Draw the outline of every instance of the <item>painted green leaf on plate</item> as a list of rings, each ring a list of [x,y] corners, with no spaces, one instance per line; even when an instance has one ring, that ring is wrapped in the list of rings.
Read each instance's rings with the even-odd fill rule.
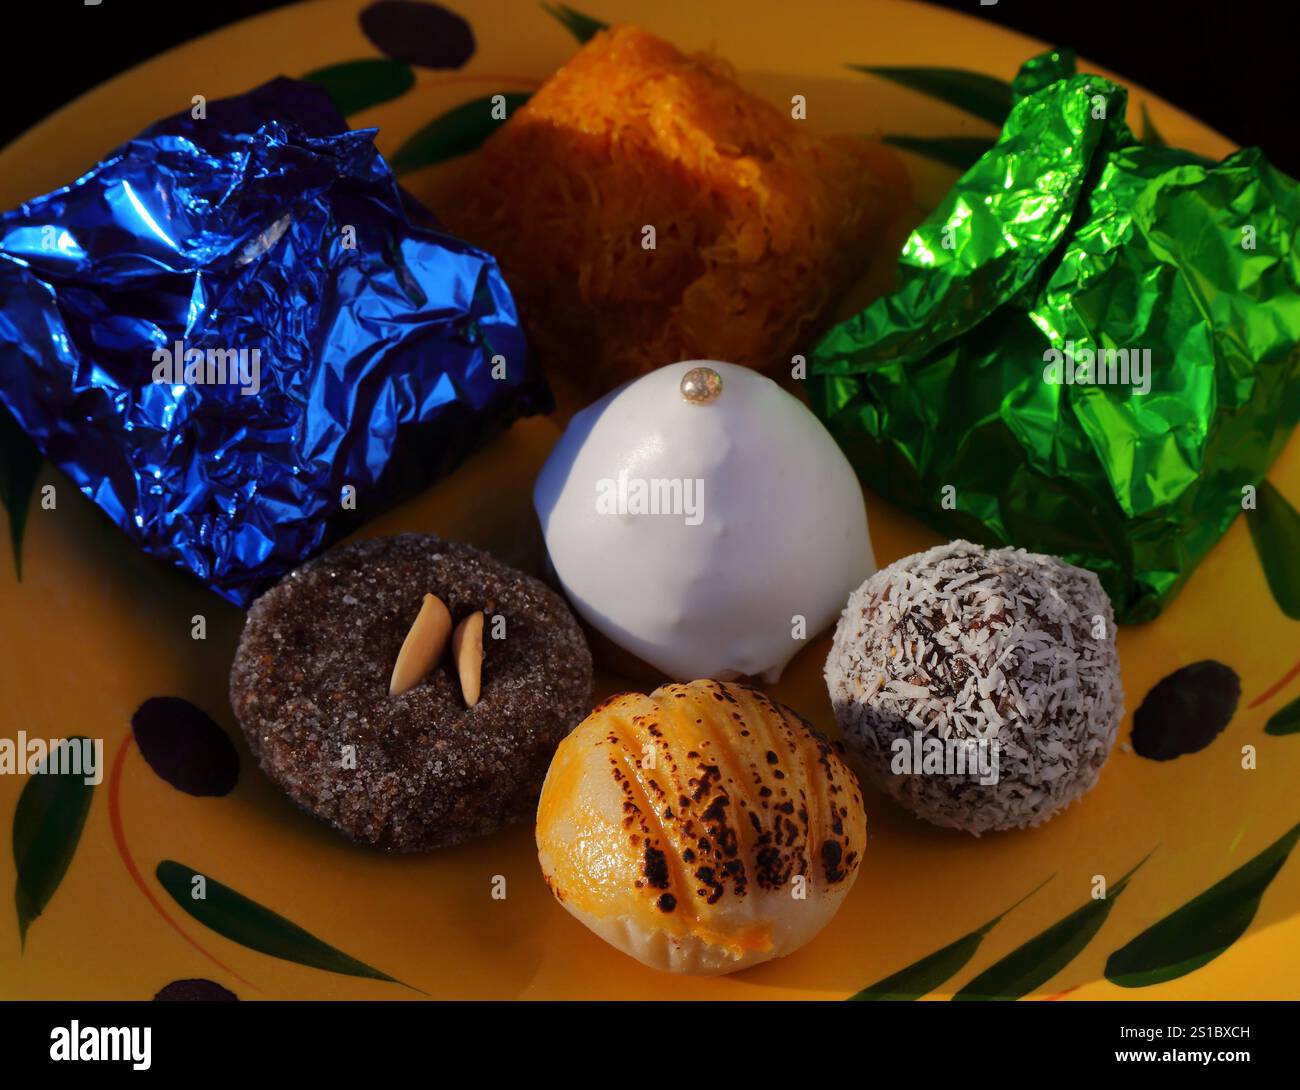
[[[1142,125],[1142,134],[1140,139],[1143,144],[1156,147],[1164,147],[1168,145],[1151,118],[1149,112],[1147,104],[1143,102],[1140,109],[1140,113]]]
[[[371,58],[340,63],[312,71],[302,78],[324,88],[337,108],[345,115],[350,115],[399,97],[414,85],[415,77],[411,67],[402,61],[383,58]]]
[[[565,4],[556,4],[542,3],[543,9],[566,27],[578,42],[585,43],[598,32],[608,28],[608,24],[578,11]]]
[[[909,1001],[917,999],[930,992],[960,971],[977,951],[984,937],[1007,915],[1044,886],[1050,878],[1001,913],[977,929],[939,950],[850,997],[850,1001]]]
[[[12,843],[17,878],[15,898],[17,910],[20,945],[24,946],[28,928],[45,910],[68,870],[81,836],[92,799],[93,785],[85,783],[85,771],[67,772],[45,771],[30,776],[20,795],[13,820]],[[65,741],[79,746],[86,740],[77,737]],[[41,766],[44,770],[53,767],[48,759]],[[58,767],[70,767],[60,757]]]
[[[201,874],[178,862],[164,859],[155,869],[158,881],[182,909],[200,923],[236,943],[271,956],[336,973],[403,984],[399,980],[355,959],[324,942],[281,915],[255,902],[209,876],[203,875],[204,898],[194,898],[195,878]]]
[[[31,499],[43,458],[35,444],[13,418],[6,408],[0,407],[0,500],[8,512],[13,558],[17,577],[21,579],[21,546]]]
[[[1073,960],[1087,945],[1103,924],[1133,875],[1145,862],[1148,855],[1115,883],[1105,898],[1092,900],[1010,953],[974,978],[954,996],[954,1000],[1017,1000],[1042,986]]]
[[[1259,484],[1256,497],[1257,508],[1246,512],[1247,524],[1270,589],[1278,605],[1289,618],[1300,621],[1300,514],[1269,481],[1265,480]]]
[[[969,169],[986,152],[994,146],[993,139],[979,137],[950,137],[928,138],[899,135],[888,135],[882,138],[884,143],[935,160],[962,171]]]
[[[1012,104],[1012,89],[1010,83],[982,73],[961,69],[944,68],[849,65],[852,70],[875,75],[937,99],[1000,127],[1006,120]]]
[[[1265,732],[1271,735],[1286,735],[1300,732],[1300,697],[1282,708],[1269,719],[1265,728]]]
[[[493,116],[494,96],[486,96],[458,106],[426,125],[406,141],[389,160],[393,168],[398,174],[439,163],[476,150],[505,120]],[[526,93],[504,94],[507,118],[531,96]]]
[[[1284,836],[1215,885],[1141,933],[1109,957],[1105,970],[1106,978],[1119,986],[1133,988],[1149,986],[1184,976],[1216,958],[1245,933],[1254,918],[1265,890],[1281,869],[1300,836],[1300,823]]]

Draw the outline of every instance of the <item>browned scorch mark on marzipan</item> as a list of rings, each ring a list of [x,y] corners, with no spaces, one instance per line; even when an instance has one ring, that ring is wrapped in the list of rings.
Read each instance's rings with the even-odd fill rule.
[[[117,751],[110,775],[108,790],[108,806],[111,826],[117,850],[129,875],[153,908],[182,938],[207,959],[245,985],[257,991],[262,990],[229,967],[208,951],[186,932],[167,912],[146,884],[131,855],[126,842],[120,807],[120,781],[126,755],[133,741],[133,737],[128,731]]]
[[[1266,690],[1249,704],[1248,708],[1252,709],[1261,705],[1273,697],[1300,674],[1300,660],[1273,685]]]

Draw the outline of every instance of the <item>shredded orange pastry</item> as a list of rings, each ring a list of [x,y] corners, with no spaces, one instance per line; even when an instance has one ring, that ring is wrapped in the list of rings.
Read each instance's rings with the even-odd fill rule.
[[[769,370],[789,363],[830,307],[863,271],[880,232],[901,201],[900,167],[890,150],[855,136],[820,137],[803,121],[738,86],[732,66],[712,55],[687,56],[638,27],[624,26],[599,33],[486,143],[461,192],[442,212],[452,230],[497,256],[521,310],[532,343],[548,369],[590,396],[680,358],[715,358]]]

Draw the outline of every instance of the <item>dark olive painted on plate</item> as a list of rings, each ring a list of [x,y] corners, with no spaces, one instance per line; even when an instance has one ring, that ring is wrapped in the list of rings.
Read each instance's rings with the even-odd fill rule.
[[[365,8],[359,15],[361,30],[377,48],[389,57],[420,67],[443,70],[460,68],[473,56],[476,46],[475,37],[469,23],[461,16],[439,4],[409,0],[380,0]]]
[[[236,786],[239,774],[239,759],[236,749],[226,734],[207,713],[189,701],[179,697],[155,697],[144,702],[131,719],[134,737],[145,760],[160,777],[177,789],[195,796],[225,796]]]
[[[195,978],[174,981],[166,985],[153,997],[154,1001],[180,1001],[184,1002],[207,1001],[238,1001],[239,996],[224,987],[210,980]]]
[[[1203,750],[1223,731],[1234,715],[1241,695],[1241,680],[1232,668],[1214,660],[1204,660],[1183,667],[1164,678],[1149,691],[1133,716],[1132,747],[1141,756],[1152,760],[1165,761]]]

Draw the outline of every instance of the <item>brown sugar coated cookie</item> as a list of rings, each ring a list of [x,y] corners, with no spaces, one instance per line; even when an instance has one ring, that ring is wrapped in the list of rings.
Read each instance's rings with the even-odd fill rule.
[[[263,770],[289,797],[357,842],[399,852],[423,851],[484,835],[531,813],[555,747],[591,707],[592,661],[581,631],[562,599],[541,583],[475,548],[426,535],[408,534],[342,544],[292,572],[250,607],[229,682],[233,710]],[[468,706],[450,647],[422,680],[397,695],[389,695],[394,664],[428,593],[442,599],[456,624],[480,610],[484,615],[480,693],[473,707]]]

